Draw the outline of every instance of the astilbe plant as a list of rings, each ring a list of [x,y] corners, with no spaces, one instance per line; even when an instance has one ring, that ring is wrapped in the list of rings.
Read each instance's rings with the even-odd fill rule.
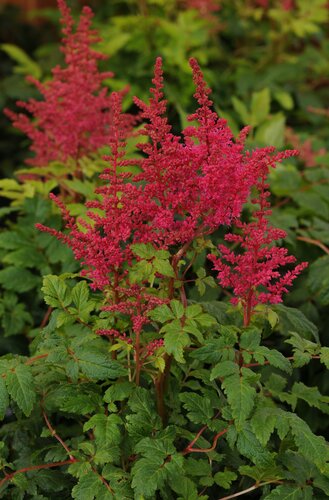
[[[76,220],[60,197],[52,195],[63,215],[66,230],[60,231],[38,224],[39,229],[54,235],[69,246],[82,266],[81,274],[46,275],[42,291],[51,310],[49,323],[33,341],[30,358],[20,356],[0,360],[1,416],[5,415],[10,400],[18,420],[4,427],[5,445],[0,450],[4,473],[0,483],[0,492],[56,497],[59,493],[80,500],[108,499],[223,500],[247,495],[261,488],[264,498],[307,497],[329,490],[325,478],[328,471],[329,453],[324,438],[314,435],[308,425],[294,411],[299,398],[328,412],[327,400],[317,390],[296,382],[286,391],[287,380],[279,372],[290,376],[293,362],[298,368],[314,357],[328,366],[328,350],[294,332],[288,341],[293,347],[293,357],[261,344],[262,328],[272,335],[266,314],[253,323],[249,322],[257,302],[277,302],[303,264],[287,274],[278,274],[279,265],[292,263],[285,250],[272,246],[273,241],[284,233],[270,228],[267,219],[269,209],[266,177],[269,169],[296,152],[275,153],[272,147],[245,152],[246,128],[235,141],[226,123],[213,112],[209,89],[195,60],[191,61],[196,89],[197,110],[189,117],[193,123],[175,136],[166,118],[161,59],[157,59],[149,103],[135,99],[146,122],[142,133],[148,140],[139,146],[141,154],[133,160],[125,154],[125,128],[121,110],[121,94],[113,94],[113,129],[109,141],[108,166],[101,175],[103,184],[96,188],[96,197],[87,203],[87,216]],[[213,246],[209,238],[217,229],[235,225],[241,234],[226,237],[242,244],[241,258],[222,247],[222,258],[229,260],[230,268],[213,258],[219,273],[223,272],[238,299],[250,305],[243,326],[239,309],[233,310],[226,302],[196,303],[187,300],[185,285],[196,258]],[[242,210],[251,193],[257,209],[252,222],[240,223]],[[23,451],[17,450],[17,426],[24,425],[28,436]],[[299,313],[293,327],[299,331],[301,323]],[[236,275],[240,264],[241,286]],[[30,481],[21,479],[26,472]],[[59,469],[50,473],[43,469]]]
[[[274,148],[264,148],[252,152],[244,151],[244,142],[248,129],[242,131],[237,141],[233,140],[232,134],[224,119],[219,118],[212,108],[210,93],[196,60],[190,60],[196,89],[195,97],[199,107],[188,119],[196,123],[185,128],[180,136],[174,135],[166,117],[166,102],[163,98],[162,60],[157,58],[150,101],[146,104],[135,97],[135,102],[141,109],[141,117],[147,121],[141,134],[147,136],[148,142],[138,145],[144,157],[134,160],[124,159],[125,139],[124,118],[121,113],[121,99],[119,93],[113,96],[113,134],[109,141],[111,154],[108,159],[110,165],[100,176],[107,183],[95,190],[100,199],[86,203],[89,222],[85,220],[76,221],[59,198],[51,196],[61,209],[68,233],[62,233],[38,224],[38,228],[53,234],[66,243],[73,251],[76,258],[81,261],[83,275],[91,279],[91,289],[103,291],[104,297],[103,310],[124,315],[130,318],[129,332],[132,338],[136,367],[136,381],[139,385],[142,367],[143,329],[151,321],[152,311],[155,307],[175,299],[178,292],[184,307],[188,307],[184,282],[187,269],[182,269],[182,261],[196,239],[204,239],[222,225],[239,224],[239,216],[252,186],[267,174],[269,167],[296,152],[274,154]],[[142,260],[149,251],[149,263],[157,262],[149,274],[140,275],[137,283],[132,270],[138,260]],[[264,223],[262,218],[262,226],[258,228],[260,243],[272,241],[278,233],[273,230],[267,237],[263,235]],[[98,330],[99,334],[115,338],[120,335],[116,328]],[[159,406],[163,397],[164,373],[156,383],[159,394]],[[160,275],[163,283],[155,288],[148,286]],[[139,167],[139,173],[133,175],[129,169],[132,162]],[[166,369],[170,369],[171,357],[165,354],[164,362]],[[166,266],[159,264],[157,256],[170,260]],[[286,251],[282,249],[271,250],[283,257]],[[256,269],[252,268],[250,272],[254,280]],[[267,194],[262,195],[263,203]]]
[[[77,172],[79,172],[79,160],[83,157],[94,153],[101,147],[107,144],[112,120],[112,98],[107,88],[103,85],[104,80],[113,76],[112,72],[100,72],[97,64],[106,57],[91,47],[100,40],[96,30],[91,29],[91,22],[93,14],[89,7],[84,6],[77,27],[65,0],[58,0],[58,6],[61,12],[62,34],[61,50],[64,55],[65,67],[56,66],[52,71],[52,78],[44,83],[29,76],[28,80],[35,86],[42,96],[41,100],[31,99],[27,102],[20,101],[16,104],[26,112],[15,113],[6,109],[7,114],[13,122],[14,126],[26,134],[31,141],[30,148],[35,155],[25,162],[31,166],[45,167],[54,160],[65,162],[70,158],[74,160]],[[126,115],[128,127],[131,119]]]

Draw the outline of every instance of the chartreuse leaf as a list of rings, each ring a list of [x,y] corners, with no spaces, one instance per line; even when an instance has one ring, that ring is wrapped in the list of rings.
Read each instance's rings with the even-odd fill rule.
[[[36,394],[34,388],[34,380],[32,374],[31,367],[26,365],[21,364],[15,367],[15,369],[8,371],[6,378],[6,384],[9,394],[26,416],[28,416],[31,414],[36,398]]]
[[[249,417],[254,406],[254,402],[256,394],[255,388],[251,386],[250,382],[244,377],[234,374],[224,379],[222,385],[232,412],[232,415],[235,421],[236,426],[239,431],[243,429],[245,422]]]
[[[111,493],[103,483],[99,474],[89,471],[85,475],[81,476],[77,485],[73,487],[72,492],[72,497],[76,500],[95,500],[93,499],[102,500],[100,499],[109,500],[115,500],[114,496]]]
[[[264,500],[313,500],[313,487],[304,485],[306,486],[301,487],[292,485],[281,485],[272,490],[270,494],[265,497]]]
[[[9,405],[9,397],[5,381],[3,377],[0,377],[0,419],[2,420],[4,417],[7,409]]]
[[[138,459],[132,468],[132,474],[133,478],[132,485],[136,495],[143,495],[147,498],[153,498],[156,491],[165,486],[165,484],[177,481],[183,474],[183,464],[184,460],[182,455],[176,452],[177,451],[170,440],[162,437],[158,439],[144,438],[136,445],[135,450],[137,453],[141,454],[143,458]]]
[[[72,297],[70,291],[67,286],[65,282],[62,278],[55,275],[49,275],[44,277],[42,291],[44,294],[44,299],[47,304],[52,307],[57,308],[64,308],[70,305],[72,301]]]
[[[211,403],[210,399],[195,393],[183,393],[178,397],[183,403],[184,408],[188,411],[187,415],[190,420],[194,423],[202,423],[206,422],[212,418],[214,413]]]

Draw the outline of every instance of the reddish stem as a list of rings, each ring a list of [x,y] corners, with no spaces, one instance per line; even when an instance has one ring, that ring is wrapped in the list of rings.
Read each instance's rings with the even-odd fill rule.
[[[44,410],[42,410],[42,413],[47,426],[51,434],[61,445],[65,450],[69,456],[70,460],[74,460],[74,458],[71,454],[71,452],[67,445],[64,442],[56,432],[54,428],[52,426]]]
[[[193,448],[193,446],[197,440],[201,435],[207,427],[208,426],[204,426],[198,433],[196,436],[187,447],[183,450],[182,455],[185,455],[193,452],[200,453],[207,453],[212,451],[216,448],[217,444],[219,438],[227,433],[229,429],[229,427],[223,430],[216,434],[214,438],[213,443],[211,447],[206,449],[204,448]]]
[[[27,472],[35,470],[45,469],[49,468],[62,466],[74,463],[78,461],[77,459],[73,458],[68,460],[56,462],[45,464],[36,465],[23,468],[6,475],[0,482],[0,487],[4,485],[7,481],[9,481],[15,476],[18,474]]]

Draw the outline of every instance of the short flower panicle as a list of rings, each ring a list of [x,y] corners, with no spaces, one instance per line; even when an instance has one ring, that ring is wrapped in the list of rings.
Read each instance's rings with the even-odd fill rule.
[[[218,282],[225,288],[232,288],[234,295],[231,301],[236,305],[241,303],[244,313],[244,325],[248,326],[257,305],[269,303],[275,304],[282,302],[282,295],[287,292],[293,281],[308,265],[305,261],[288,270],[284,268],[295,263],[297,258],[288,254],[288,249],[272,245],[277,241],[286,237],[286,232],[270,226],[268,217],[271,213],[270,206],[268,199],[270,195],[269,186],[266,182],[269,166],[273,166],[273,157],[269,163],[263,162],[260,177],[255,186],[257,193],[251,199],[252,204],[259,207],[253,211],[253,220],[249,222],[235,221],[235,227],[240,230],[238,234],[229,233],[225,236],[225,240],[239,246],[240,251],[231,250],[225,244],[219,245],[220,257],[210,254],[209,259],[213,262],[214,268],[218,273]],[[297,154],[296,150],[276,154],[276,161]]]

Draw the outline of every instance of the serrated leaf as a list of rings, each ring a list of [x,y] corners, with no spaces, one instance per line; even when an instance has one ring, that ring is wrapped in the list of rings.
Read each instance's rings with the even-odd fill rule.
[[[10,290],[22,293],[26,292],[39,285],[39,278],[27,269],[11,266],[0,271],[0,283],[6,290]]]
[[[152,263],[154,271],[157,272],[166,277],[175,277],[175,273],[172,266],[169,261],[170,260],[166,260],[155,258]]]
[[[78,484],[73,487],[72,492],[72,497],[76,500],[86,500],[103,499],[114,500],[114,497],[102,482],[102,481],[99,475],[93,472],[89,472],[84,475],[80,477]]]
[[[152,497],[156,491],[164,486],[166,482],[170,482],[180,477],[183,472],[183,464],[184,460],[182,455],[176,453],[175,447],[167,440],[145,438],[140,441],[136,447],[136,451],[145,457],[137,460],[132,468],[133,481],[132,485],[136,495],[143,495],[147,497]]]
[[[269,349],[264,346],[259,346],[255,351],[253,355],[256,360],[257,361],[262,364],[264,363],[264,357],[268,361],[270,365],[280,369],[288,373],[292,373],[292,369],[290,361],[283,356],[280,352],[274,349]]]
[[[268,467],[273,465],[273,459],[271,453],[266,449],[262,446],[256,437],[250,429],[248,425],[244,425],[246,426],[238,432],[237,447],[241,454],[249,459],[256,465],[263,467]]]
[[[28,416],[31,414],[36,398],[36,394],[34,388],[34,382],[31,369],[29,366],[23,365],[18,365],[12,372],[12,370],[7,373],[6,384],[9,394],[26,416]]]
[[[184,354],[184,348],[190,344],[190,339],[188,335],[184,332],[179,332],[175,331],[170,331],[165,334],[164,342],[164,346],[167,353],[173,355],[176,361],[180,363],[185,363]]]
[[[166,304],[162,304],[154,309],[148,313],[149,316],[152,320],[157,321],[161,323],[164,323],[175,318],[174,314],[171,310]]]
[[[9,405],[9,397],[4,378],[0,376],[0,418],[1,420],[5,417],[6,411]]]
[[[45,301],[49,306],[57,308],[64,308],[70,305],[72,298],[69,290],[63,279],[55,275],[49,275],[44,277],[43,281],[43,285],[42,289],[41,289],[45,296]]]
[[[321,363],[323,363],[329,370],[329,347],[322,347],[320,351],[320,359]]]
[[[277,304],[272,307],[278,315],[279,319],[278,327],[284,336],[291,332],[297,332],[301,336],[307,339],[314,338],[319,343],[318,328],[310,321],[306,317],[300,310],[293,308],[285,306],[282,304]]]
[[[83,426],[83,431],[85,432],[88,430],[93,429],[96,443],[99,448],[107,448],[108,446],[117,445],[121,442],[121,435],[120,426],[122,423],[121,419],[118,415],[114,414],[107,415],[103,414],[96,414],[91,417]]]
[[[313,498],[313,489],[309,486],[304,486],[303,489],[297,486],[281,485],[272,490],[270,494],[266,496],[264,500],[308,500]]]
[[[277,416],[275,412],[271,412],[271,408],[258,408],[251,419],[251,426],[252,430],[255,434],[260,443],[265,447],[269,440],[271,435],[275,428],[277,421]]]
[[[329,449],[328,444],[322,436],[318,436],[312,433],[312,432],[308,425],[301,419],[295,415],[291,414],[290,423],[290,427],[296,443],[301,454],[314,463],[318,467],[321,472],[325,472],[329,459]]]
[[[91,347],[87,346],[85,347],[77,347],[74,352],[74,357],[77,359],[80,369],[88,378],[96,380],[101,380],[109,378],[114,379],[127,373],[122,366],[118,362],[113,360],[106,354]]]
[[[194,423],[204,423],[211,419],[214,413],[213,409],[211,405],[211,401],[207,398],[198,394],[192,393],[183,393],[179,395],[179,398],[183,403],[184,408],[188,411],[187,415],[190,420]]]
[[[239,377],[239,375],[233,375],[228,377],[223,381],[222,385],[232,411],[232,414],[235,421],[236,428],[240,430],[242,429],[246,420],[249,416],[254,406],[254,402],[256,394],[256,390],[243,377]]]
[[[210,379],[211,380],[213,380],[217,378],[230,376],[231,375],[238,375],[239,373],[239,367],[235,362],[231,361],[223,361],[213,366],[215,367],[211,370]]]
[[[86,322],[88,321],[90,312],[94,309],[94,303],[89,300],[89,289],[87,284],[85,281],[81,281],[73,288],[72,293],[72,301],[76,307],[79,318]]]
[[[323,399],[324,399],[322,395],[319,391],[317,387],[309,387],[301,382],[295,382],[292,388],[292,393],[298,398],[303,400],[309,404],[309,406],[318,408],[319,410],[324,404]]]
[[[235,472],[227,470],[226,470],[222,472],[217,472],[214,477],[215,482],[220,486],[225,489],[229,489],[231,486],[232,482],[236,480],[238,476]]]
[[[170,305],[171,308],[174,314],[174,315],[177,319],[181,319],[183,316],[185,312],[185,309],[183,305],[180,301],[176,300],[171,300]]]
[[[157,251],[150,242],[145,244],[143,243],[137,243],[139,244],[134,244],[130,245],[130,247],[134,254],[143,259],[149,260],[153,258],[156,255]]]
[[[127,381],[125,382],[119,382],[112,385],[106,391],[104,395],[104,401],[108,403],[111,403],[117,401],[122,401],[129,397],[134,389],[134,387],[132,383]]]
[[[329,256],[327,255],[317,259],[309,268],[307,283],[309,287],[312,294],[312,298],[318,302],[321,306],[325,306],[329,304]]]

